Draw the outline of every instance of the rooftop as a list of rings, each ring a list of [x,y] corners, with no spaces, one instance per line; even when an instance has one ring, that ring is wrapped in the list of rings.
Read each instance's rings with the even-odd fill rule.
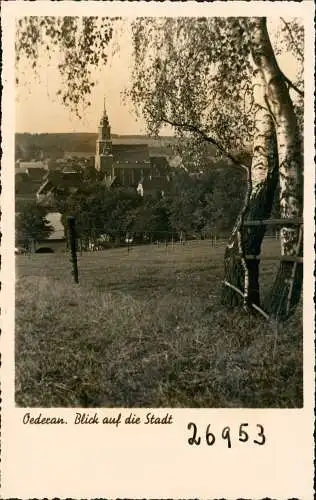
[[[142,162],[150,162],[149,150],[147,144],[134,144],[130,145],[124,144],[112,144],[112,150],[115,163],[117,161],[122,162],[126,161],[137,162],[135,161]]]

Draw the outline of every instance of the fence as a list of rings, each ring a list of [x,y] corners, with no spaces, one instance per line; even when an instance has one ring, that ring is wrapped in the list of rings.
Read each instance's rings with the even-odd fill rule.
[[[294,255],[281,255],[278,257],[272,256],[274,257],[259,255],[238,255],[237,259],[254,260],[275,260],[293,262],[293,267],[290,280],[287,304],[287,313],[289,312],[290,300],[292,294],[296,272],[298,264],[303,264],[303,257],[299,255],[300,253],[303,240],[303,218],[294,218],[292,219],[269,219],[246,221],[243,222],[243,227],[257,227],[270,225],[271,226],[280,227],[299,226],[299,233]],[[244,298],[245,298],[245,293],[238,288],[227,281],[223,281],[224,285],[229,287]],[[255,304],[250,305],[268,320],[271,320],[268,314]]]
[[[180,246],[189,245],[196,241],[207,240],[212,248],[220,246],[227,243],[230,233],[218,233],[214,231],[207,232],[186,234],[182,231],[177,232],[164,230],[151,232],[147,231],[141,232],[133,232],[113,230],[101,227],[92,228],[80,226],[80,231],[75,235],[76,249],[75,260],[77,252],[81,254],[86,251],[95,251],[121,247],[125,247],[129,253],[135,245],[141,245],[154,244],[158,247],[173,248]],[[257,226],[268,225],[273,226],[284,225],[284,219],[270,219],[272,220],[249,221],[244,224],[246,226]],[[277,260],[274,256],[248,255],[242,257],[249,260],[253,259],[260,260]],[[278,259],[293,261],[294,259],[299,263],[303,261],[301,257],[283,256]],[[71,249],[70,227],[68,224],[67,247]],[[302,224],[302,220],[292,220],[290,224]],[[72,230],[76,232],[76,227]],[[231,284],[226,283],[228,287]],[[266,238],[275,236],[271,235]]]
[[[224,243],[228,238],[228,234],[219,234],[215,232],[202,232],[199,234],[193,233],[187,234],[183,231],[178,232],[165,230],[152,232],[148,231],[130,232],[126,231],[112,230],[108,228],[96,227],[92,229],[89,227],[84,227],[76,228],[75,217],[67,217],[67,229],[66,244],[67,250],[71,250],[71,259],[74,279],[78,284],[78,276],[77,253],[81,254],[85,251],[92,251],[103,250],[111,248],[125,247],[129,253],[135,245],[155,244],[157,247],[174,248],[177,246],[184,246],[189,244],[193,241],[207,240],[212,248]]]
[[[295,219],[274,219],[246,221],[243,223],[243,227],[252,227],[269,226],[280,227],[299,226],[299,233],[294,255],[278,255],[280,256],[238,254],[236,259],[255,260],[274,260],[293,262],[290,279],[288,281],[289,287],[285,289],[285,298],[287,290],[288,295],[286,301],[286,308],[288,314],[291,301],[295,278],[298,264],[303,264],[303,258],[300,254],[303,241],[303,218]],[[71,251],[71,260],[73,268],[73,276],[76,283],[79,283],[77,259],[77,247],[75,223],[75,219],[71,216],[68,220],[69,238],[69,243]],[[271,317],[261,307],[253,303],[249,305],[262,315],[269,322],[271,327],[274,332],[274,338],[273,359],[276,352],[279,327],[279,323],[278,312],[276,317]],[[223,281],[224,285],[230,288],[244,299],[246,299],[246,293],[239,289],[238,287],[227,281]],[[216,246],[220,240],[215,233],[211,233],[209,241],[212,247]],[[172,247],[175,243],[174,233],[170,233],[171,237],[168,241],[165,238],[165,245],[171,244]],[[179,235],[178,243],[183,244],[187,243],[183,239],[183,235]],[[128,251],[130,251],[131,238],[126,238]],[[220,239],[226,243],[227,237]],[[162,233],[166,236],[166,232]],[[157,245],[161,244],[157,241]],[[150,240],[151,244],[154,241]]]
[[[111,231],[107,233],[101,233],[102,228],[99,228],[99,235],[89,239],[89,246],[83,245],[83,240],[80,235],[76,235],[75,222],[74,218],[68,218],[69,242],[72,257],[71,257],[74,279],[77,284],[79,280],[78,276],[77,253],[78,249],[82,254],[83,249],[93,250],[97,250],[119,246],[126,246],[129,253],[134,244],[154,244],[171,248],[177,245],[187,245],[190,241],[185,236],[183,232],[177,233],[169,231],[160,231],[128,234],[128,232],[118,231]],[[276,256],[243,254],[241,253],[235,257],[236,259],[255,260],[274,260],[293,262],[293,267],[289,281],[288,302],[289,305],[294,283],[298,263],[303,265],[303,258],[300,254],[303,237],[303,219],[298,218],[296,219],[269,219],[246,221],[243,223],[243,227],[257,227],[264,226],[277,227],[300,226],[298,240],[294,255],[282,255]],[[210,242],[210,247],[215,247],[227,240],[228,236],[209,232],[192,239],[196,241],[206,239]],[[236,293],[246,299],[246,293],[228,281],[223,281],[224,285],[231,288]],[[256,304],[249,304],[268,320],[270,319],[268,314]]]
[[[158,246],[172,246],[176,244],[184,245],[191,241],[207,240],[211,242],[211,246],[216,246],[220,240],[226,240],[229,236],[212,232],[201,234],[186,234],[182,232],[177,233],[173,231],[153,231],[155,232],[145,231],[133,232],[113,230],[106,228],[99,228],[91,234],[88,231],[79,233],[76,237],[77,243],[77,252],[102,250],[110,248],[123,247],[131,248],[135,245],[139,245],[154,244]],[[69,238],[67,238],[67,243],[69,246]]]

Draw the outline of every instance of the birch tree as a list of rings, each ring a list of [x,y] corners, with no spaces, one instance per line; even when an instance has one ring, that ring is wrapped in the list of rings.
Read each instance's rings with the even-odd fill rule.
[[[280,193],[280,207],[281,217],[285,222],[281,229],[281,256],[290,257],[302,253],[302,234],[300,226],[294,226],[286,224],[286,220],[301,217],[303,208],[302,191],[303,158],[302,151],[301,135],[286,79],[280,70],[270,41],[265,18],[255,18],[250,20],[246,28],[249,37],[253,64],[257,72],[261,72],[265,87],[264,99],[274,125],[274,131],[276,138],[279,169]],[[286,316],[295,306],[299,298],[302,284],[302,265],[297,262],[282,260],[271,293],[266,303],[267,307],[271,313],[281,316]]]
[[[303,91],[280,70],[270,39],[265,18],[175,18],[151,19],[145,18],[136,20],[133,27],[135,66],[134,64],[134,83],[131,94],[137,108],[146,119],[149,131],[157,133],[164,124],[172,125],[181,138],[193,135],[215,145],[219,153],[229,158],[236,167],[244,169],[246,190],[244,204],[238,216],[225,253],[225,272],[222,299],[226,305],[242,304],[246,308],[260,305],[259,270],[259,259],[265,226],[243,226],[246,221],[270,218],[275,190],[279,181],[280,187],[281,218],[288,219],[302,216],[302,182],[303,162],[301,148],[301,134],[290,90],[302,97]],[[282,260],[270,296],[266,298],[265,305],[269,314],[284,318],[293,311],[299,299],[302,283],[302,266],[296,262]],[[298,227],[284,223],[281,232],[280,250],[283,258],[290,258],[301,249],[301,237]],[[298,22],[285,22],[286,32],[283,41],[295,52],[304,55],[302,29]],[[253,150],[251,164],[244,164],[235,154],[249,149]]]

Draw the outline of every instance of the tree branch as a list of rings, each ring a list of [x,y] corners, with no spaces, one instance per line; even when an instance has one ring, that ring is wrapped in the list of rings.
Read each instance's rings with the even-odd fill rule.
[[[197,134],[207,142],[212,144],[217,147],[218,150],[233,162],[236,166],[240,166],[248,172],[249,172],[249,168],[242,163],[224,148],[217,140],[210,136],[205,132],[195,125],[182,122],[178,122],[176,121],[170,120],[164,116],[160,116],[161,121],[174,127],[182,129],[188,131],[193,132]]]
[[[284,24],[288,32],[293,45],[295,48],[297,53],[302,61],[304,61],[304,54],[298,46],[295,40],[291,29],[289,25],[282,16],[280,19]],[[302,97],[304,97],[304,92],[299,89],[296,85],[294,85],[292,81],[281,71],[282,75],[289,86],[290,87],[294,90]]]
[[[298,54],[302,61],[304,60],[304,54],[298,46],[293,36],[292,30],[291,29],[289,25],[285,20],[283,17],[280,17],[281,20],[284,24],[288,32],[292,42]]]
[[[304,91],[300,90],[284,73],[280,70],[281,74],[285,81],[289,86],[290,87],[294,90],[302,97],[304,97]]]

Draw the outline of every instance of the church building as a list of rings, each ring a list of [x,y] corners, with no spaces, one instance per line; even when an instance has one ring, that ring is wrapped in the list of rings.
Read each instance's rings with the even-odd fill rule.
[[[151,178],[152,172],[152,164],[149,153],[149,149],[147,144],[122,144],[120,140],[111,137],[111,130],[106,110],[104,105],[103,115],[100,121],[96,145],[95,168],[104,174],[105,181],[111,186],[115,181],[116,185],[135,187],[135,189],[142,180]]]

